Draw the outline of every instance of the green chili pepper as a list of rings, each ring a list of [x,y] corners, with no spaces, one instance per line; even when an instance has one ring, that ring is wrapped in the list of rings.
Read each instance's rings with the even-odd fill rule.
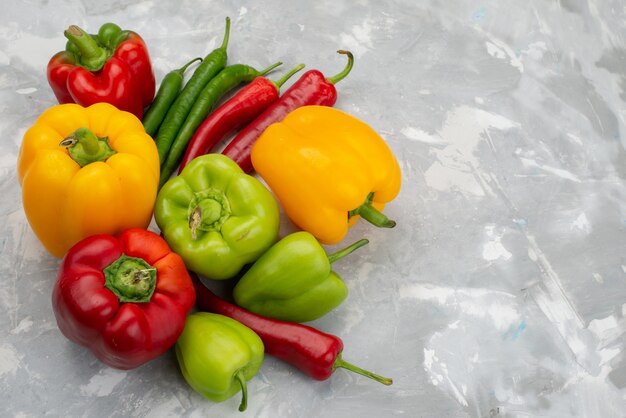
[[[228,399],[241,390],[243,396],[238,410],[243,411],[247,408],[247,388],[246,381],[250,380],[259,372],[264,356],[264,345],[260,337],[252,330],[234,319],[222,315],[205,312],[197,312],[187,317],[184,329],[175,346],[176,354],[182,374],[191,387],[200,394],[215,402],[220,402]]]
[[[184,73],[191,64],[197,61],[202,61],[202,58],[198,57],[190,61],[182,67],[166,74],[162,81],[154,100],[145,114],[143,118],[142,122],[146,131],[150,136],[154,136],[162,122],[169,108],[180,92],[184,78]]]
[[[322,247],[311,233],[300,231],[286,236],[265,252],[242,277],[234,288],[233,293],[236,304],[261,316],[292,322],[308,322],[319,318],[338,306],[347,296],[348,290],[345,284],[337,274],[330,269],[332,263],[368,243],[367,239],[362,239],[334,254],[327,255]]]
[[[211,52],[204,58],[202,63],[197,67],[192,76],[174,102],[168,111],[155,139],[161,163],[162,165],[166,158],[173,141],[184,122],[190,110],[206,84],[225,67],[227,59],[227,47],[229,38],[230,24],[230,20],[227,16],[224,38],[221,46]]]
[[[177,135],[170,149],[165,162],[161,166],[160,187],[164,184],[175,170],[183,156],[187,146],[194,133],[199,126],[208,115],[218,100],[228,92],[239,84],[252,81],[257,77],[265,75],[273,69],[282,64],[282,62],[278,62],[263,70],[259,71],[250,66],[241,64],[237,64],[226,67],[218,74],[206,85],[194,104],[183,125]]]
[[[278,204],[269,190],[255,177],[245,174],[233,160],[221,154],[208,154],[193,159],[179,175],[170,179],[158,193],[154,211],[155,220],[171,248],[181,256],[189,269],[206,278],[219,280],[233,278],[246,264],[251,263],[276,242],[280,224],[280,216]]]

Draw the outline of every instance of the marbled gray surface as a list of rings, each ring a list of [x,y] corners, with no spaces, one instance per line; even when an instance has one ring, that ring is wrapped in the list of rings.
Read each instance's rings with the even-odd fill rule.
[[[625,417],[626,409],[626,10],[621,0],[439,1],[226,1],[31,0],[2,2],[0,25],[0,341],[0,416],[168,417],[173,416],[336,417]],[[72,23],[92,31],[108,20],[141,33],[149,46],[158,81],[170,70],[220,44],[225,16],[233,18],[229,60],[262,67],[281,59],[287,68],[300,62],[334,75],[345,63],[334,51],[348,48],[357,56],[353,73],[339,84],[338,107],[360,117],[381,133],[400,161],[404,178],[401,193],[385,210],[399,224],[394,230],[377,230],[361,222],[350,230],[346,243],[367,235],[371,244],[334,266],[351,290],[346,303],[313,325],[344,338],[346,359],[395,379],[390,388],[340,370],[328,381],[316,382],[268,356],[259,375],[249,383],[249,410],[237,413],[238,397],[216,405],[188,388],[171,353],[132,371],[117,371],[102,365],[86,350],[67,341],[56,328],[49,297],[59,262],[44,251],[25,220],[16,173],[16,157],[23,133],[55,99],[46,81],[45,67],[50,56],[65,45],[62,31]]]

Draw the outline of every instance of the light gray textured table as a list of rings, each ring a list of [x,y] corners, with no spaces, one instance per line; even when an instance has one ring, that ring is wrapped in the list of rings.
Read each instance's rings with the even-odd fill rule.
[[[307,2],[71,0],[63,1],[3,1],[0,19],[0,334],[0,416],[126,416],[389,417],[626,417],[626,12],[621,0],[437,1],[323,1]],[[158,81],[170,70],[220,44],[225,16],[233,18],[229,60],[262,67],[281,59],[288,68],[301,61],[330,75],[339,71],[346,61],[334,52],[341,47],[353,51],[357,61],[350,76],[337,85],[340,97],[336,106],[359,117],[380,132],[399,159],[404,179],[401,193],[385,212],[399,223],[394,230],[378,230],[361,222],[351,230],[345,243],[367,236],[371,244],[334,266],[351,290],[345,304],[312,325],[344,338],[346,359],[395,379],[390,388],[340,370],[328,381],[316,382],[268,356],[259,374],[249,384],[249,408],[243,416],[236,411],[238,397],[217,405],[208,401],[188,388],[171,353],[132,371],[117,371],[102,365],[86,350],[67,341],[57,329],[49,299],[59,261],[45,252],[25,220],[16,173],[16,157],[23,133],[43,110],[56,103],[44,75],[48,58],[64,46],[63,30],[72,23],[92,31],[108,20],[141,33],[149,46]]]

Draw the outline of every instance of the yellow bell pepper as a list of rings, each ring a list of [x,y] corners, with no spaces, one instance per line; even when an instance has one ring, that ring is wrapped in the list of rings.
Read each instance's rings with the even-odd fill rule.
[[[313,234],[322,244],[333,244],[342,240],[350,227],[360,216],[380,227],[392,227],[396,224],[381,213],[385,205],[399,194],[401,174],[397,160],[383,139],[368,125],[354,116],[334,108],[323,106],[304,106],[288,114],[281,122],[270,125],[259,138],[253,147],[251,157],[254,168],[276,195],[288,217],[300,228]]]
[[[87,236],[100,233],[113,234],[132,227],[146,228],[151,220],[159,179],[159,159],[156,147],[151,137],[147,135],[140,120],[130,113],[122,111],[107,103],[98,103],[85,108],[76,104],[62,104],[47,109],[25,133],[20,149],[18,160],[18,178],[21,185],[24,210],[32,229],[48,251],[56,257],[62,257],[71,246]]]

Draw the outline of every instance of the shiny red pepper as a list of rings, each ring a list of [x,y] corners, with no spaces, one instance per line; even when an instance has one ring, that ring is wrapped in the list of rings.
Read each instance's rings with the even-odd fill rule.
[[[151,231],[135,228],[124,231],[117,238],[110,235],[94,235],[80,241],[68,251],[62,262],[52,294],[52,305],[59,329],[68,339],[91,350],[104,363],[117,369],[132,369],[161,355],[174,345],[184,328],[186,317],[194,304],[195,296],[194,287],[187,270],[180,256],[172,252],[163,238]]]
[[[192,159],[208,153],[229,134],[247,124],[278,99],[280,87],[294,74],[302,69],[305,65],[301,64],[292,69],[278,81],[271,81],[262,76],[255,78],[252,82],[241,89],[231,98],[212,112],[208,116],[196,130],[186,149],[185,155],[179,166],[179,174]]]
[[[354,59],[352,54],[348,51],[341,50],[337,52],[348,56],[348,64],[341,72],[332,77],[327,78],[318,70],[310,70],[306,72],[270,106],[266,109],[235,136],[226,147],[222,153],[232,159],[247,173],[253,172],[253,168],[250,155],[253,145],[266,128],[273,123],[282,121],[286,115],[297,108],[307,105],[318,105],[331,107],[336,103],[337,95],[335,84],[347,76],[352,68]]]
[[[152,102],[155,92],[155,79],[147,48],[142,38],[135,32],[123,30],[113,23],[105,23],[100,29],[97,35],[90,35],[77,26],[70,26],[64,33],[68,40],[65,50],[57,53],[50,60],[47,67],[47,75],[48,81],[59,103],[77,103],[85,107],[98,102],[107,102],[122,110],[129,111],[139,118],[143,117],[143,110]]]
[[[392,385],[392,379],[383,377],[344,361],[341,356],[343,348],[343,341],[338,337],[325,333],[306,325],[267,318],[253,313],[230,303],[218,297],[203,284],[195,274],[190,273],[196,290],[196,304],[199,309],[231,317],[255,331],[263,341],[266,353],[276,357],[294,366],[314,379],[319,380],[327,380],[337,368],[344,368],[372,379],[386,385]]]

